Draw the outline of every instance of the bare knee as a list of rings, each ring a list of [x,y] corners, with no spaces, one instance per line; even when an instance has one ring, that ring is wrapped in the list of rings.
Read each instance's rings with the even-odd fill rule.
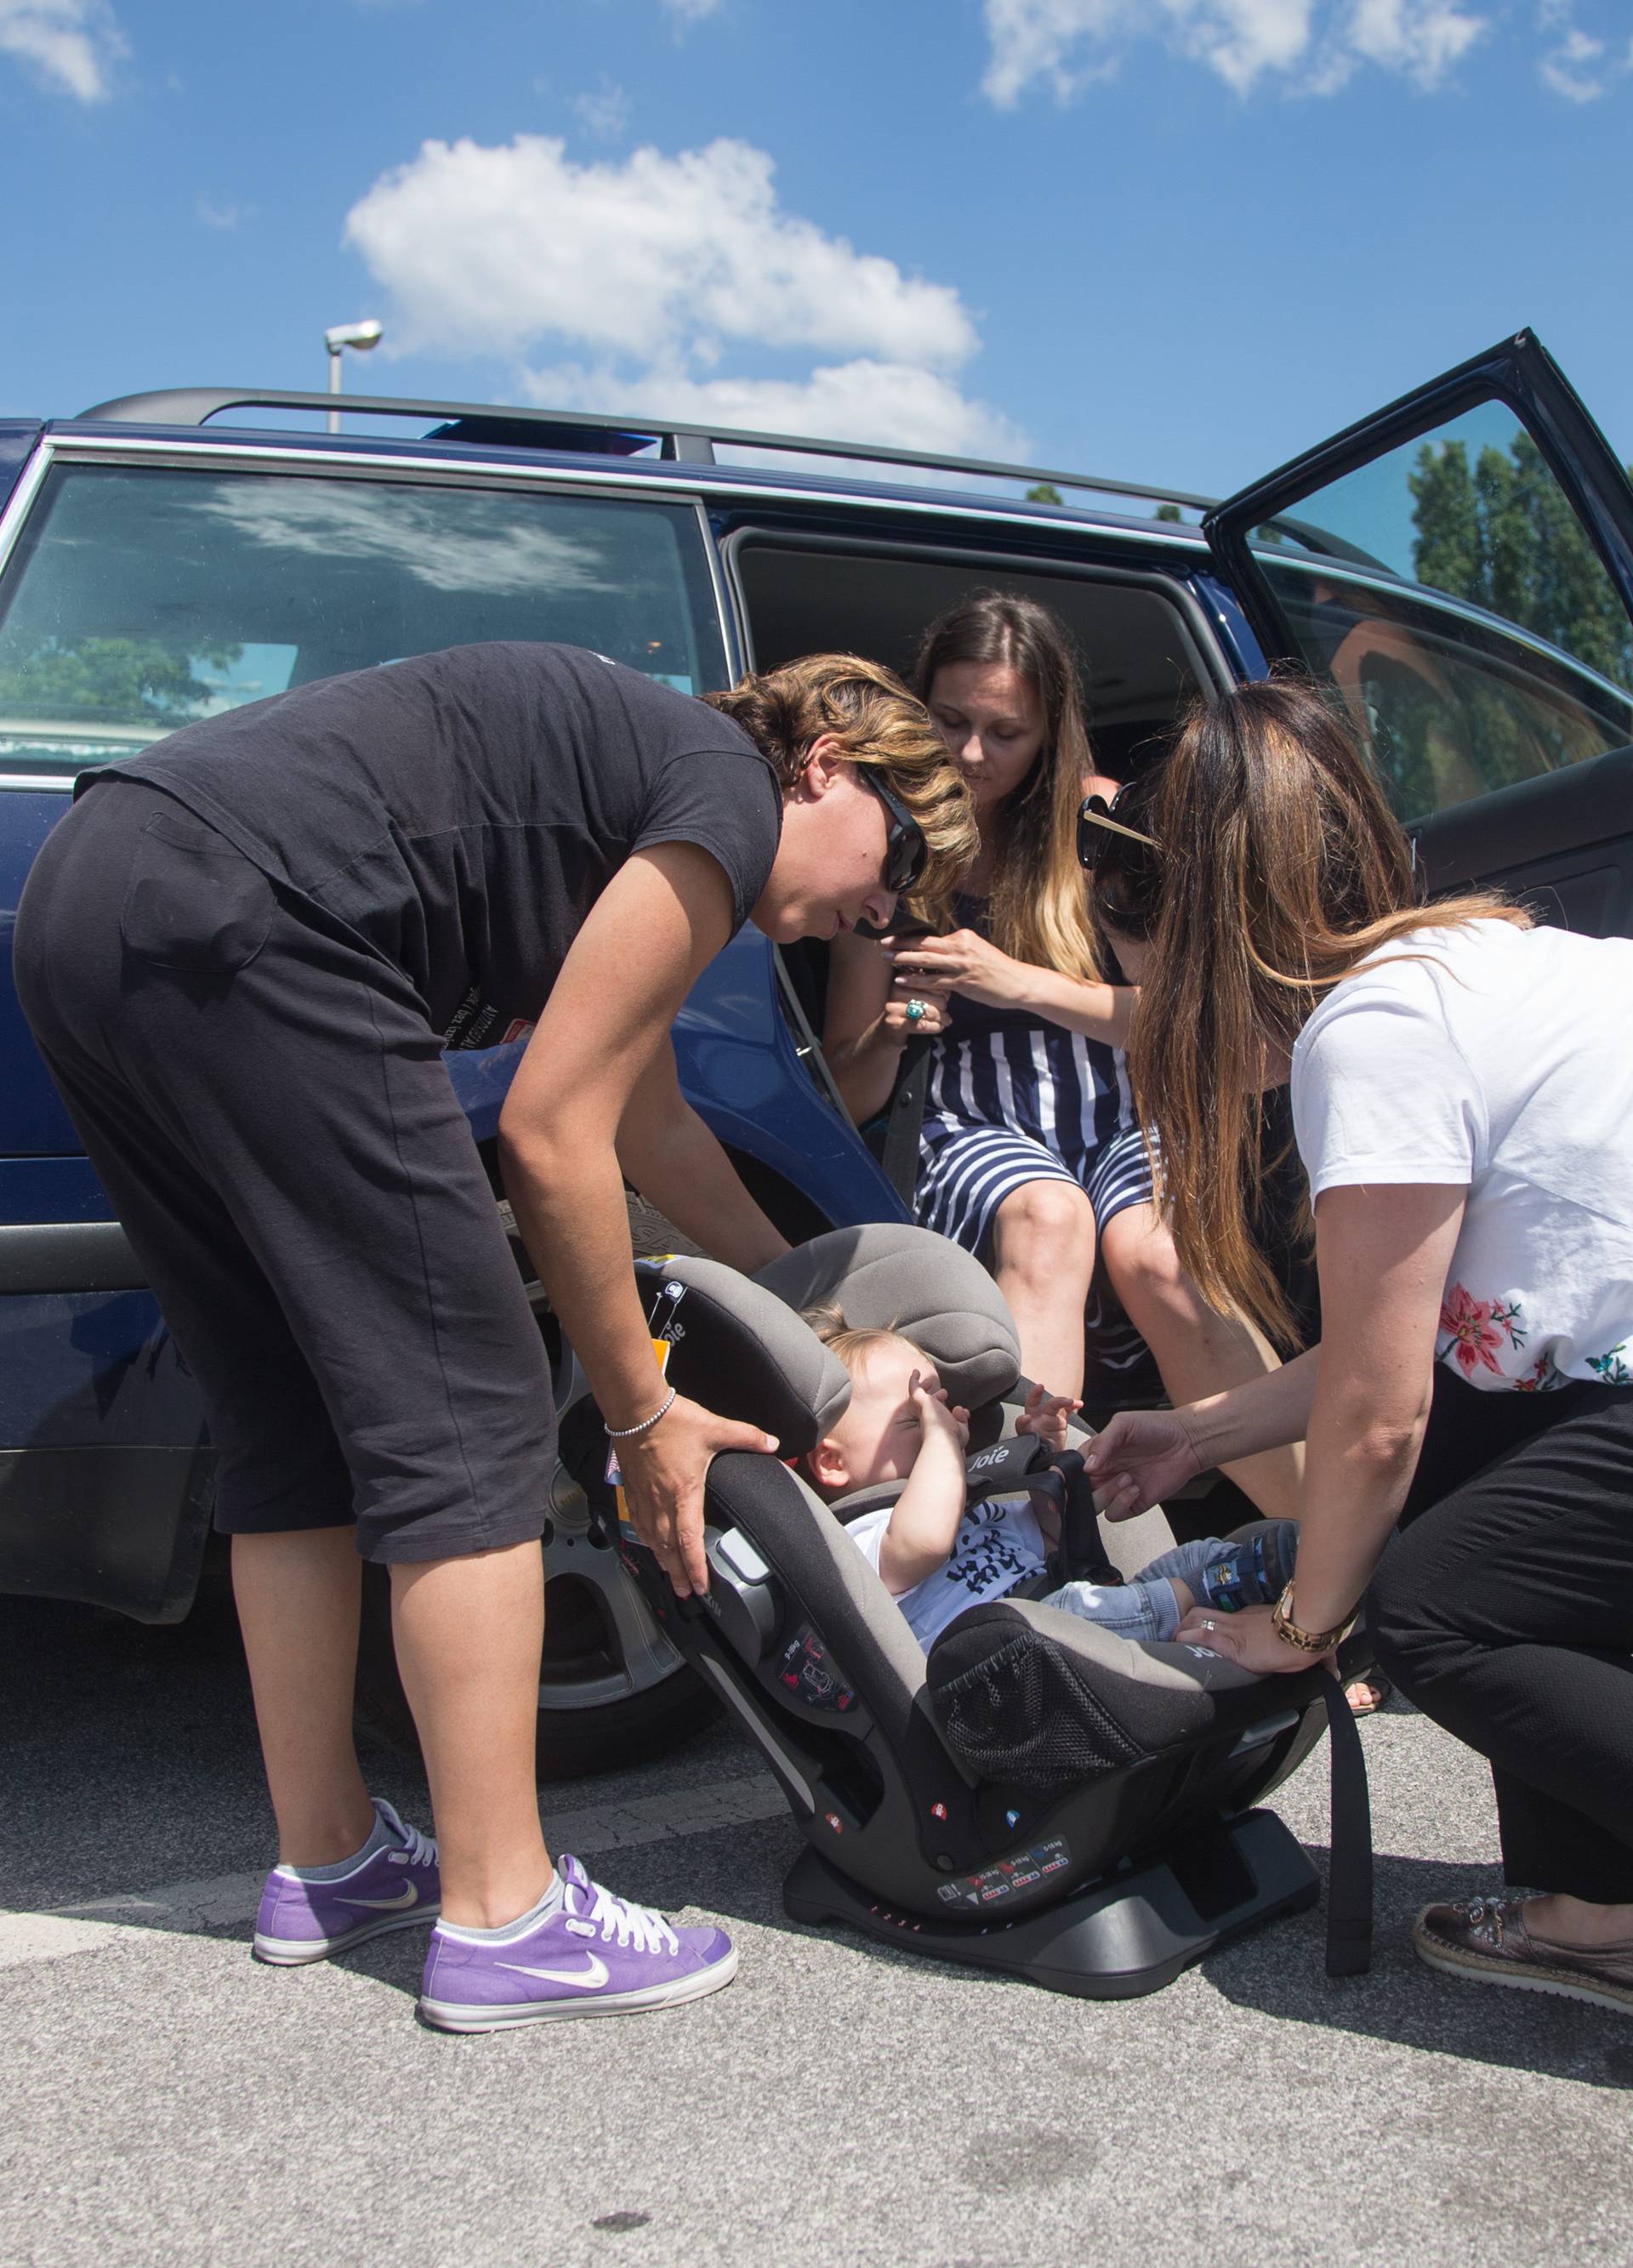
[[[1096,1248],[1096,1225],[1092,1208],[1084,1191],[1063,1182],[1039,1179],[1016,1190],[999,1205],[994,1224],[994,1267],[1003,1273],[1034,1280],[1081,1279],[1084,1287],[1093,1265]]]
[[[1106,1271],[1121,1303],[1131,1314],[1158,1309],[1192,1324],[1202,1324],[1211,1314],[1179,1258],[1171,1233],[1149,1204],[1127,1206],[1113,1217],[1104,1232],[1103,1247]]]

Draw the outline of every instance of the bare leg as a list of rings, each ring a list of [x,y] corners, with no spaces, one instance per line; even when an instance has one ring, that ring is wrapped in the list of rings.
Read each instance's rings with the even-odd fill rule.
[[[401,1672],[420,1734],[441,1852],[444,1911],[449,1920],[481,1927],[509,1922],[536,1902],[552,1881],[539,1820],[534,1758],[543,1618],[543,1568],[537,1544],[393,1569],[395,1635]],[[358,1850],[375,1820],[358,1766],[351,1730],[362,1567],[350,1527],[233,1538],[233,1575],[270,1789],[278,1822],[280,1859],[296,1866],[329,1865]]]
[[[1082,1393],[1085,1362],[1084,1311],[1096,1256],[1096,1224],[1087,1194],[1062,1182],[1041,1180],[1023,1185],[998,1205],[993,1229],[993,1274],[1017,1325],[1023,1374],[1056,1394],[1075,1397]]]
[[[543,1561],[536,1542],[466,1557],[392,1567],[394,1634],[400,1673],[418,1729],[441,1857],[442,1911],[447,1921],[476,1927],[499,1926],[526,1911],[547,1891],[554,1876],[540,1825],[535,1764],[538,1677],[543,1631]]]
[[[1125,1207],[1107,1224],[1102,1241],[1107,1273],[1130,1319],[1151,1348],[1171,1399],[1178,1405],[1245,1382],[1278,1366],[1278,1359],[1260,1334],[1242,1318],[1221,1315],[1208,1306],[1180,1265],[1171,1235],[1151,1205]],[[1260,1453],[1223,1468],[1267,1518],[1297,1518],[1301,1506],[1304,1455],[1302,1444]]]
[[[234,1593],[249,1668],[266,1773],[277,1823],[280,1860],[296,1866],[329,1866],[356,1852],[373,1830],[374,1819],[351,1738],[353,1691],[358,1646],[361,1569],[352,1526],[233,1536],[232,1553]]]

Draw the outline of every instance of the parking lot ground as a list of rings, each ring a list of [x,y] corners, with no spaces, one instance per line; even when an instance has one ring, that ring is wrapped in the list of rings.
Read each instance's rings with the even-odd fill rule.
[[[0,1600],[0,1711],[7,1761],[0,1818],[0,2260],[11,2264],[369,2263],[369,2268],[809,2262],[954,2268],[1062,2263],[1627,2263],[1633,2254],[1633,2023],[1575,2004],[1460,1985],[1421,1970],[1407,1942],[1412,1912],[1429,1898],[1497,1886],[1489,1789],[1481,1768],[1417,1715],[1385,1714],[1366,1725],[1378,1852],[1378,1951],[1371,1977],[1330,1984],[1322,1974],[1320,1914],[1298,1917],[1215,1957],[1156,1997],[1126,2005],[1078,2002],[789,1924],[778,1889],[799,1842],[752,1750],[725,1727],[653,1767],[544,1791],[544,1812],[624,1895],[725,1921],[743,1948],[739,1981],[714,1998],[669,2014],[460,2039],[427,2032],[411,2018],[424,1938],[404,1933],[310,1970],[272,1971],[251,1962],[244,1910],[267,1859],[269,1830],[243,1667],[221,1614],[176,1631],[144,1631],[64,1607]],[[1319,1859],[1326,1838],[1324,1749],[1277,1800]],[[371,1754],[372,1783],[414,1820],[427,1816],[415,1768]]]

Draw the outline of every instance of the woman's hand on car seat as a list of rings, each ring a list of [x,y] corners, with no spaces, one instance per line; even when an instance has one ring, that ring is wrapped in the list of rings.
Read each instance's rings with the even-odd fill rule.
[[[778,1440],[754,1426],[724,1418],[688,1399],[678,1395],[662,1418],[645,1432],[617,1446],[626,1502],[638,1535],[652,1549],[679,1597],[706,1594],[709,1587],[704,1545],[704,1483],[713,1456],[726,1451],[775,1453]]]
[[[1203,1463],[1180,1410],[1122,1411],[1114,1415],[1085,1451],[1085,1464],[1097,1491],[1097,1502],[1104,1516],[1113,1521],[1133,1518],[1174,1492],[1203,1469]]]
[[[1245,1608],[1226,1615],[1201,1605],[1194,1605],[1182,1621],[1175,1641],[1205,1648],[1257,1675],[1295,1673],[1315,1666],[1317,1657],[1282,1640],[1275,1631],[1270,1606]],[[1319,1658],[1324,1663],[1332,1661],[1331,1654]]]

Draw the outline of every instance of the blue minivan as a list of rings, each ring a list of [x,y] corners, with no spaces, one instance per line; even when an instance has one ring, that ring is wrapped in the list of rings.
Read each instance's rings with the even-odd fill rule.
[[[469,640],[534,638],[584,644],[691,692],[814,649],[849,649],[905,667],[924,623],[972,585],[1009,586],[1054,607],[1075,635],[1100,770],[1125,777],[1151,760],[1187,701],[1291,659],[1333,682],[1366,733],[1431,889],[1489,880],[1584,932],[1633,932],[1633,487],[1541,344],[1523,331],[1223,503],[1134,483],[821,441],[484,407],[351,397],[339,432],[330,397],[192,388],[122,398],[69,419],[0,425],[0,1591],[82,1601],[157,1623],[183,1616],[197,1587],[210,1518],[211,1458],[193,1384],[35,1053],[9,983],[10,923],[31,860],[80,774],[196,719],[325,675]],[[786,1233],[905,1216],[915,1147],[907,1095],[878,1154],[848,1119],[822,1060],[823,947],[779,950],[746,931],[718,958],[685,1006],[676,1035],[684,1087]],[[682,1727],[696,1705],[676,1659],[561,1474],[545,1544],[550,1608],[540,1687],[547,1770],[588,1770],[639,1755]],[[449,1055],[448,1072],[487,1153],[520,1045]],[[573,1362],[537,1301],[565,1389]],[[646,1249],[667,1241],[631,1197]]]

